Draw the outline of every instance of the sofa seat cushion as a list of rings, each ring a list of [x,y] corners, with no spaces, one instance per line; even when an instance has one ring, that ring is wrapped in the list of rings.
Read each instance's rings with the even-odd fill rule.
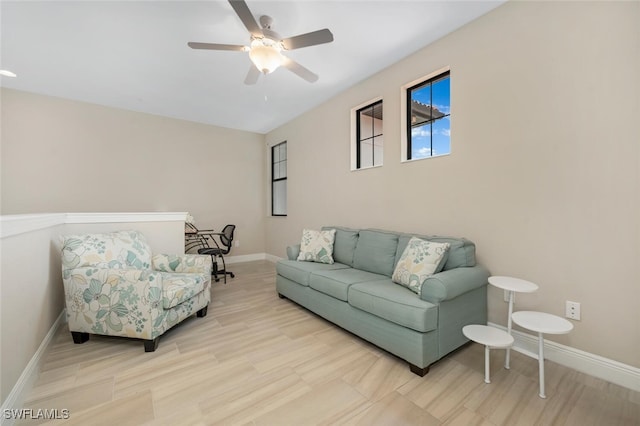
[[[389,279],[354,284],[349,288],[348,301],[351,306],[400,325],[421,332],[427,332],[437,328],[438,306],[420,299],[410,290],[394,283]]]
[[[380,275],[356,269],[348,268],[350,269],[344,269],[315,272],[311,274],[310,279],[309,286],[318,291],[338,299],[346,302],[348,299],[348,290],[351,285],[358,283],[387,279],[387,277]]]
[[[309,277],[311,273],[316,272],[349,268],[349,266],[338,263],[328,264],[312,262],[304,262],[293,260],[281,260],[276,263],[276,272],[280,275],[303,286],[309,286]]]
[[[205,274],[185,273],[172,273],[160,272],[162,279],[162,293],[163,308],[168,309],[172,308],[192,298],[205,289],[205,285],[209,282],[209,276]]]

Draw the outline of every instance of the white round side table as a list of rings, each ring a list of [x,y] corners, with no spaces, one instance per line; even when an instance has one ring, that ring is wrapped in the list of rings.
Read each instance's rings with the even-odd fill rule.
[[[490,383],[490,348],[508,348],[513,344],[514,340],[512,336],[502,330],[492,327],[484,325],[466,325],[462,330],[464,335],[471,340],[481,344],[485,345],[485,383]]]
[[[488,278],[489,284],[501,289],[508,291],[509,300],[507,333],[511,335],[512,323],[512,319],[513,307],[515,299],[515,292],[526,293],[534,292],[538,290],[538,286],[531,282],[517,278],[505,276],[492,276]],[[510,349],[507,347],[505,359],[505,368],[510,369]]]
[[[530,330],[538,333],[539,340],[538,345],[539,377],[539,397],[546,398],[545,392],[544,369],[544,343],[543,334],[568,334],[573,328],[573,324],[567,320],[558,316],[542,312],[528,311],[520,311],[512,314],[513,321],[518,325]]]

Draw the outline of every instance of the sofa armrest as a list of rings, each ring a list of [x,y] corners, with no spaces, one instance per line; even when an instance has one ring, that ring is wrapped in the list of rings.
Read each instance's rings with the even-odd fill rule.
[[[212,269],[212,261],[211,256],[205,255],[188,254],[182,255],[177,255],[157,254],[152,257],[152,267],[154,271],[184,273],[194,273],[211,275]]]
[[[421,293],[421,299],[433,303],[439,303],[443,301],[452,299],[469,291],[479,288],[488,284],[489,271],[484,267],[480,265],[470,267],[460,267],[438,273],[427,278],[423,283]]]
[[[301,246],[300,244],[296,244],[296,245],[289,246],[286,248],[287,256],[289,260],[297,260],[297,259],[299,255]]]
[[[70,331],[76,331],[101,334],[152,339],[154,328],[161,324],[164,317],[162,308],[163,286],[161,273],[148,270],[130,269],[114,269],[83,267],[64,271],[63,278],[67,318]]]

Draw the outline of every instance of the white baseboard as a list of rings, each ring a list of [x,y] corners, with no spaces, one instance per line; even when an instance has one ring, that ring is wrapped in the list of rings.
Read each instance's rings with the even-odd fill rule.
[[[271,262],[274,263],[278,262],[280,260],[284,258],[273,255],[267,253],[266,256],[266,260]]]
[[[224,257],[226,264],[230,264],[246,262],[252,261],[265,260],[269,261],[273,263],[277,262],[280,258],[276,256],[265,253],[255,253],[255,254],[232,256],[226,256]]]
[[[633,367],[619,362],[545,339],[544,346],[544,358],[570,368],[607,381],[640,392],[640,368]],[[536,359],[538,358],[538,337],[516,330],[511,330],[514,341],[513,349],[519,352]],[[487,324],[506,331],[506,327],[492,323]]]
[[[232,264],[246,262],[264,260],[266,259],[266,253],[256,253],[254,254],[243,255],[231,256],[224,256],[225,264]]]
[[[63,310],[58,317],[41,343],[22,373],[11,391],[3,403],[0,412],[2,415],[0,419],[0,425],[5,426],[13,425],[16,419],[6,419],[4,414],[5,410],[18,409],[23,407],[25,393],[30,390],[38,377],[41,361],[52,340],[60,326],[65,323],[65,311]]]

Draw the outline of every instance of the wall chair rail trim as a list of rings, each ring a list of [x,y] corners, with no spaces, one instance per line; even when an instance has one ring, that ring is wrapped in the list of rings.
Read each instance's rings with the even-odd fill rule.
[[[187,212],[131,212],[127,213],[52,213],[34,214],[4,215],[0,216],[0,238],[5,238],[69,223],[78,224],[87,223],[121,223],[185,221],[187,216]]]
[[[59,213],[55,214],[34,214],[12,215],[4,215],[0,216],[0,238],[5,238],[56,226],[66,223],[66,213]]]

